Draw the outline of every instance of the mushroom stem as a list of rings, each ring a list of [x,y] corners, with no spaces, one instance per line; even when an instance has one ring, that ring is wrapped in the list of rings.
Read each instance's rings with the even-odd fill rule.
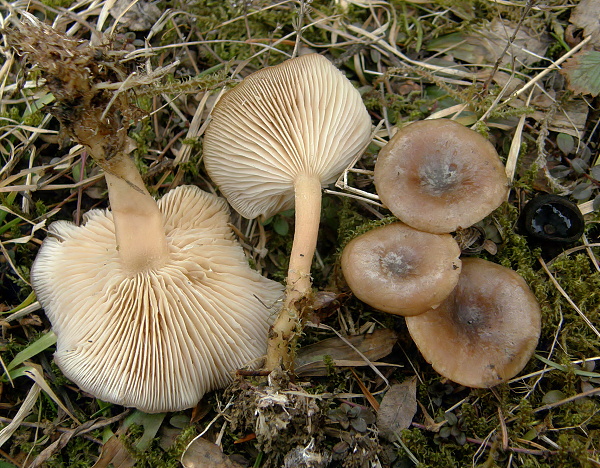
[[[300,174],[295,180],[295,232],[288,270],[286,296],[283,306],[275,322],[271,328],[269,336],[265,369],[272,370],[281,363],[289,369],[293,361],[289,346],[294,337],[294,333],[301,323],[302,307],[299,302],[310,294],[311,286],[311,279],[310,274],[312,262],[316,248],[321,209],[321,181],[317,175]]]
[[[132,158],[123,154],[117,156],[112,160],[103,164],[105,171],[105,176],[108,187],[110,203],[114,221],[116,234],[116,243],[123,269],[131,276],[142,271],[162,266],[167,255],[168,251],[164,228],[163,217],[156,202],[147,190]]]

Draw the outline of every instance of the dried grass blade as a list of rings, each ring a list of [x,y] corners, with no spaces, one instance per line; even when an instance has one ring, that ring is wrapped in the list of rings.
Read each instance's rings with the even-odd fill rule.
[[[13,380],[21,376],[26,376],[32,379],[41,389],[45,391],[52,400],[74,421],[80,426],[81,423],[68,409],[57,396],[47,383],[37,365],[33,364],[19,367],[10,372],[10,376]]]
[[[380,407],[379,403],[365,385],[356,373],[353,368],[349,368],[351,372],[355,378],[360,388],[364,395],[371,405],[376,412],[379,411],[379,407]]]
[[[5,443],[20,426],[23,421],[30,413],[37,400],[41,390],[40,386],[36,383],[34,383],[14,418],[11,422],[0,431],[0,447]]]
[[[505,172],[510,185],[513,183],[515,174],[522,141],[522,134],[526,118],[526,115],[522,115],[515,129],[515,132],[510,147],[505,167]],[[533,94],[531,92],[527,100],[527,105],[528,105]]]

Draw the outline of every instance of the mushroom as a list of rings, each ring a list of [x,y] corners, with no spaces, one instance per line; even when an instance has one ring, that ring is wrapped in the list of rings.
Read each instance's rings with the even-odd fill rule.
[[[439,374],[462,385],[479,388],[487,388],[508,380],[521,371],[534,353],[541,331],[541,316],[539,304],[524,280],[515,271],[479,258],[464,258],[462,262],[462,270],[456,289],[440,306],[421,315],[405,318],[409,332],[424,357]]]
[[[234,239],[228,223],[228,209],[224,200],[192,186],[182,186],[171,191],[156,203],[146,191],[132,161],[124,164],[136,173],[133,182],[108,174],[112,210],[94,210],[86,214],[86,223],[80,227],[64,220],[53,223],[34,263],[31,274],[33,286],[57,336],[56,362],[63,373],[83,390],[105,401],[136,408],[149,413],[181,410],[195,405],[207,391],[225,386],[234,370],[263,355],[271,313],[269,307],[282,295],[282,287],[250,268],[241,247]]]
[[[374,180],[379,197],[395,216],[407,224],[419,230],[437,233],[453,232],[460,228],[466,228],[481,220],[499,206],[506,198],[508,191],[508,180],[503,166],[493,146],[483,136],[454,121],[441,119],[415,122],[399,130],[379,153],[375,166]]]
[[[225,201],[192,187],[182,187],[170,192],[157,203],[147,191],[133,160],[128,154],[132,145],[126,131],[141,113],[129,100],[134,94],[127,91],[139,77],[142,83],[149,77],[128,73],[118,51],[114,51],[109,40],[99,48],[40,24],[30,15],[14,38],[22,52],[39,68],[56,100],[52,110],[61,123],[62,132],[81,144],[104,170],[108,187],[111,211],[94,210],[86,215],[87,223],[80,227],[64,221],[53,223],[32,267],[32,284],[57,336],[56,360],[65,375],[85,391],[105,400],[149,412],[175,411],[195,405],[206,391],[223,386],[230,378],[233,370],[263,355],[273,305],[282,293],[282,286],[251,269],[228,224],[228,210]],[[122,87],[124,76],[130,84]]]
[[[349,287],[358,299],[381,311],[406,316],[417,315],[437,306],[452,292],[458,281],[461,269],[460,248],[450,234],[435,234],[419,231],[401,223],[394,223],[373,229],[355,238],[344,248],[341,260],[342,271]]]
[[[203,148],[204,160],[208,173],[234,208],[245,218],[268,217],[295,206],[295,232],[288,270],[286,300],[270,334],[266,368],[271,370],[283,360],[286,366],[291,365],[288,346],[299,323],[298,303],[311,292],[310,270],[316,246],[320,216],[322,186],[333,182],[351,161],[370,142],[371,120],[358,92],[339,70],[321,55],[312,54],[288,60],[276,66],[265,68],[250,75],[222,97],[212,112],[212,119],[206,130]]]

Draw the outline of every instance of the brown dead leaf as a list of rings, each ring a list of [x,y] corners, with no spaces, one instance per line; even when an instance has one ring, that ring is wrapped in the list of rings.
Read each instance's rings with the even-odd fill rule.
[[[327,356],[336,363],[347,364],[351,361],[353,366],[367,365],[357,352],[343,340],[337,337],[326,339],[302,348],[298,351],[295,362],[295,373],[300,376],[327,376],[327,366],[324,361]],[[397,334],[391,329],[380,329],[370,334],[347,337],[346,340],[350,343],[371,361],[375,361],[391,353],[393,347],[397,340]]]
[[[99,458],[93,466],[92,468],[107,468],[111,463],[114,468],[131,468],[135,465],[135,461],[121,441],[116,435],[113,435],[103,446],[101,454]]]
[[[410,427],[417,410],[416,387],[416,376],[402,383],[392,385],[383,398],[381,402],[377,417],[377,424],[380,435],[390,441],[396,441],[396,434],[403,429]]]
[[[597,18],[600,18],[600,0],[581,0],[574,9],[569,20],[577,28],[583,29],[584,33],[584,36],[592,35],[592,43],[596,46],[600,44],[600,23]]]
[[[378,411],[380,406],[379,402],[375,398],[356,373],[353,368],[349,368],[351,372],[355,378],[361,390],[365,396],[367,400],[371,405],[375,411]]]
[[[585,131],[585,127],[590,109],[588,105],[583,99],[578,98],[574,98],[561,105],[560,112],[553,113],[548,126],[549,130],[560,133],[566,133],[575,137],[579,137]],[[536,110],[532,115],[533,119],[540,122],[544,121],[548,119],[548,110]]]
[[[441,428],[444,425],[448,422],[445,418],[442,422],[436,422],[429,414],[426,408],[421,402],[417,401],[417,402],[423,413],[424,417],[424,425],[426,430],[437,433]]]
[[[428,50],[445,51],[450,55],[467,63],[477,64],[484,63],[494,63],[501,58],[501,65],[506,66],[514,64],[516,68],[534,63],[540,60],[539,57],[545,54],[549,44],[549,37],[543,34],[539,34],[528,28],[522,27],[517,30],[517,26],[509,21],[496,19],[489,24],[482,28],[468,33],[464,32],[454,33],[435,39],[428,44]],[[507,47],[509,40],[516,33],[514,41]],[[506,49],[506,53],[501,57],[500,56]]]
[[[203,438],[198,437],[189,444],[181,458],[181,462],[184,468],[242,468],[242,465],[235,462],[225,455],[217,445]]]

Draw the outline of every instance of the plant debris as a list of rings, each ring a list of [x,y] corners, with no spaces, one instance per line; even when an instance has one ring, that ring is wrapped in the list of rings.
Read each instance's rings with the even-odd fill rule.
[[[27,2],[15,0],[0,11],[2,65],[0,69],[0,361],[0,465],[7,468],[36,466],[75,468],[94,466],[179,467],[184,453],[197,465],[206,453],[217,467],[231,463],[259,467],[465,467],[586,468],[600,465],[600,277],[599,64],[598,0],[534,2],[478,0],[474,2],[346,0],[139,2]],[[102,150],[108,161],[117,149],[130,151],[150,193],[158,198],[184,183],[218,194],[202,163],[203,136],[211,111],[222,92],[255,71],[305,53],[319,53],[340,69],[359,91],[374,125],[370,146],[324,194],[318,243],[312,274],[315,302],[308,307],[308,324],[293,350],[298,375],[238,373],[229,389],[208,394],[197,407],[167,415],[146,415],[92,398],[66,379],[51,359],[56,339],[30,285],[29,270],[52,221],[65,220],[79,224],[89,210],[108,206],[103,170],[75,140],[93,145],[98,134],[111,135],[112,144]],[[340,271],[340,253],[349,240],[373,228],[396,221],[375,194],[373,171],[378,152],[402,126],[425,119],[450,118],[479,132],[497,148],[511,183],[511,193],[499,208],[470,231],[457,233],[467,253],[518,271],[532,289],[542,308],[542,334],[535,354],[520,375],[492,389],[471,389],[441,378],[420,355],[402,319],[381,313],[351,296]],[[233,214],[230,221],[253,267],[275,281],[285,280],[294,229],[293,211],[259,222]],[[544,192],[568,198],[584,216],[584,235],[570,244],[538,245],[516,229],[524,205]],[[198,435],[207,449],[192,442]]]

